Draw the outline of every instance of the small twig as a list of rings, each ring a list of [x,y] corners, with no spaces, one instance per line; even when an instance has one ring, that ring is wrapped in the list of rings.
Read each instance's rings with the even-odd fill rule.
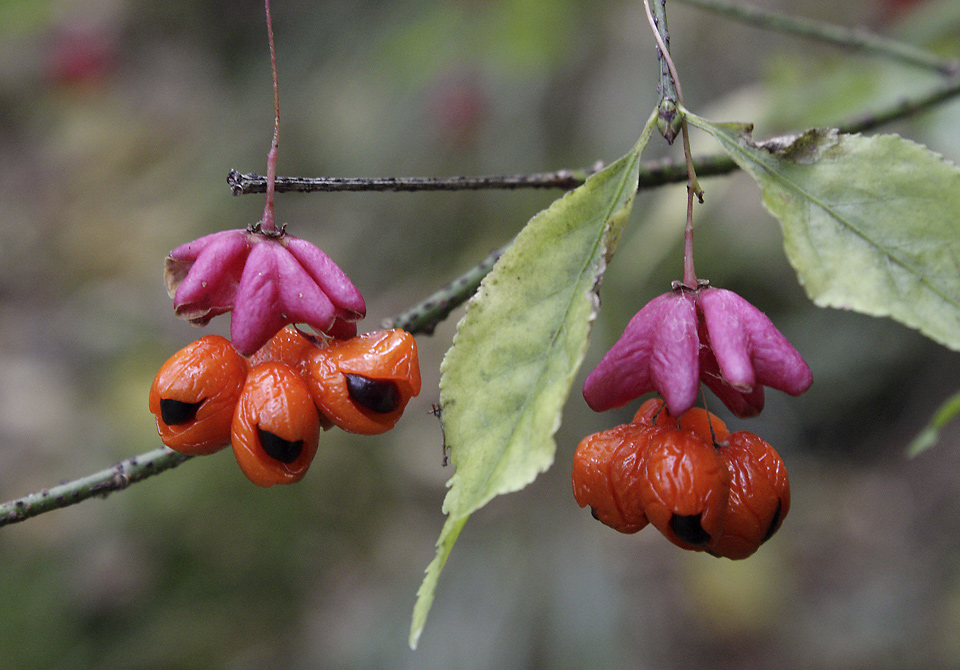
[[[274,112],[274,130],[270,149],[267,156],[267,176],[265,182],[265,189],[266,196],[263,216],[260,222],[260,229],[269,234],[277,232],[275,220],[275,187],[276,167],[278,158],[279,136],[279,95],[278,76],[275,47],[270,6],[270,0],[264,0],[273,86]]]
[[[660,87],[661,99],[666,99],[681,105],[685,104],[678,73],[670,55],[669,44],[670,37],[667,27],[665,0],[655,0],[652,8],[648,0],[644,0],[644,7],[646,15],[658,47],[658,60],[661,65],[661,80]]]
[[[656,0],[653,11],[648,0],[643,0],[646,15],[655,39],[658,45],[658,57],[661,63],[661,73],[667,72],[668,79],[672,81],[671,89],[676,97],[672,99],[668,98],[666,91],[662,89],[660,108],[662,110],[666,101],[669,113],[676,114],[678,105],[684,107],[685,103],[678,73],[669,51],[669,36],[666,29],[666,0]],[[697,196],[700,202],[703,202],[702,192],[697,179],[690,146],[688,128],[685,120],[681,113],[680,117],[680,129],[682,134],[684,155],[688,174],[688,186]],[[664,134],[668,142],[672,144],[672,134],[668,132]],[[674,123],[667,129],[672,132]],[[661,88],[665,86],[662,81]]]
[[[506,190],[526,188],[559,189],[569,190],[582,184],[588,176],[603,166],[586,169],[564,169],[554,172],[528,174],[438,178],[432,177],[393,177],[389,178],[341,177],[276,177],[276,192],[405,192],[483,190]],[[905,98],[879,110],[842,121],[836,126],[841,132],[850,133],[866,132],[890,123],[905,119],[932,108],[960,95],[960,77],[955,77],[933,87],[929,90],[912,98]],[[688,177],[686,164],[670,159],[642,163],[638,185],[639,189],[652,188],[685,181]],[[266,188],[266,178],[256,173],[242,173],[232,169],[227,176],[227,182],[235,196],[264,193]],[[696,173],[703,177],[724,175],[736,170],[737,166],[725,153],[697,157],[693,162]]]
[[[829,43],[838,46],[864,52],[871,55],[891,58],[907,64],[935,71],[945,75],[952,75],[960,72],[960,60],[942,58],[926,50],[901,42],[882,37],[861,28],[849,28],[825,22],[780,13],[748,5],[728,3],[723,0],[678,0],[679,2],[722,14],[732,19],[768,30],[772,30]]]
[[[411,192],[434,191],[489,190],[506,190],[526,188],[571,189],[582,184],[589,175],[602,168],[602,163],[592,168],[580,170],[563,169],[555,172],[511,175],[436,177],[398,177],[376,178],[352,177],[276,177],[276,192],[301,192],[305,193],[350,191],[359,192]],[[234,196],[266,192],[266,178],[256,173],[241,173],[232,169],[226,178]]]
[[[88,476],[53,487],[0,505],[0,526],[17,523],[46,512],[70,506],[93,497],[105,497],[115,491],[122,490],[132,484],[175,467],[192,457],[184,455],[163,447],[146,453],[123,460],[111,467]]]
[[[641,163],[637,189],[641,190],[654,188],[670,184],[680,183],[689,180],[689,167],[685,161],[677,161],[673,159],[668,158],[660,160]],[[705,177],[726,175],[736,170],[737,166],[727,154],[714,154],[694,158],[692,165],[696,174]]]
[[[661,74],[666,73],[671,81],[676,99],[666,98],[665,87],[661,82],[661,100],[658,108],[661,122],[660,129],[668,143],[672,143],[675,136],[678,117],[687,174],[687,202],[684,239],[684,265],[683,284],[694,291],[698,285],[694,265],[693,240],[693,216],[694,196],[703,204],[703,190],[698,181],[690,144],[688,123],[683,110],[685,104],[678,73],[669,51],[666,17],[666,0],[657,0],[654,5],[655,9],[651,10],[649,0],[643,0],[646,16],[658,46],[658,57],[661,63]]]
[[[837,126],[840,132],[849,133],[859,133],[866,132],[887,124],[906,119],[956,97],[960,94],[960,76],[955,76],[930,89],[926,92],[911,98],[904,98],[882,109],[846,120]]]
[[[437,191],[540,189],[558,189],[569,190],[582,184],[589,176],[603,167],[601,162],[588,169],[565,169],[554,172],[519,175],[505,175],[441,177],[392,177],[388,178],[340,177],[276,177],[276,192],[414,192]],[[686,180],[688,175],[686,164],[669,158],[641,163],[638,189],[653,188]],[[241,173],[232,169],[226,179],[234,196],[263,193],[266,182],[265,177],[255,173]],[[694,163],[697,172],[704,176],[715,176],[727,173],[737,168],[722,154],[699,157]]]
[[[418,304],[394,318],[386,320],[381,325],[385,328],[400,328],[410,332],[421,333],[429,335],[433,333],[437,325],[447,318],[451,312],[470,298],[479,286],[483,278],[488,274],[500,257],[513,242],[493,251],[479,263],[465,273]]]
[[[683,96],[675,66],[669,56],[670,37],[666,17],[665,0],[656,0],[653,11],[647,0],[644,0],[644,8],[657,44],[657,55],[660,66],[660,81],[659,85],[660,101],[658,105],[658,129],[670,145],[680,131],[682,117],[678,113],[678,106],[683,106]]]

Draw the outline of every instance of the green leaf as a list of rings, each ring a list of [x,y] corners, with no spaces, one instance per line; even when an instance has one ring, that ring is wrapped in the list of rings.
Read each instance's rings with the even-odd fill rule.
[[[761,187],[764,206],[782,223],[785,250],[809,296],[819,305],[852,310],[875,316],[889,316],[953,350],[960,350],[960,169],[920,145],[894,135],[869,137],[840,134],[833,130],[813,129],[795,138],[755,144],[750,137],[750,126],[711,123],[687,112],[688,121],[713,135],[733,158]]]
[[[942,404],[929,423],[917,436],[908,447],[907,456],[912,458],[934,446],[939,438],[939,431],[951,421],[955,419],[960,412],[960,392],[957,392]]]
[[[419,590],[410,635],[410,646],[415,647],[434,597],[436,581],[469,515],[498,495],[522,489],[552,464],[556,447],[553,437],[575,376],[585,354],[590,328],[599,308],[598,285],[629,212],[637,187],[640,153],[656,122],[653,114],[636,146],[624,157],[589,178],[583,185],[563,196],[531,220],[481,284],[458,327],[453,344],[441,366],[440,396],[445,439],[456,470],[442,508],[448,517],[437,543],[437,553]]]

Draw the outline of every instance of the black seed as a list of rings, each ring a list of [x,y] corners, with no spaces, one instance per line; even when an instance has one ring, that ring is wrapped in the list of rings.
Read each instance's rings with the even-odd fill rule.
[[[203,402],[191,403],[170,399],[160,399],[161,420],[168,425],[179,425],[187,423],[195,419],[197,411]]]
[[[782,510],[782,500],[779,500],[777,508],[766,533],[760,544],[764,543],[774,535],[778,528],[780,523]]]
[[[401,398],[398,388],[393,382],[387,381],[374,380],[357,374],[345,374],[349,396],[356,402],[371,411],[383,414],[394,411],[400,406]]]
[[[669,525],[677,537],[688,544],[699,547],[706,546],[710,539],[709,535],[703,528],[701,524],[701,515],[692,515],[686,516],[674,514],[670,520]]]
[[[266,453],[274,459],[286,464],[294,462],[301,454],[303,447],[303,440],[291,441],[287,441],[272,433],[258,428],[258,435],[260,443]]]
[[[599,521],[600,520],[597,511],[595,507],[591,506],[590,510],[593,518]]]

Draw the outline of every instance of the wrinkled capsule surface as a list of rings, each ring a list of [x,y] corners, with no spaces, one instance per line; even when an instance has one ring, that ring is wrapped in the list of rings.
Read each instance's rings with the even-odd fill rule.
[[[288,366],[278,362],[272,361],[254,366],[250,371],[238,401],[232,423],[231,440],[235,457],[245,475],[254,483],[262,487],[299,482],[303,478],[316,453],[319,440],[320,424],[317,412],[306,386],[300,376]]]
[[[416,342],[412,335],[400,329],[393,329],[366,333],[348,340],[333,340],[328,346],[311,349],[305,354],[301,370],[314,401],[324,420],[349,432],[365,434],[377,434],[390,430],[400,418],[410,398],[419,395],[421,382]]]
[[[622,480],[639,469],[643,451],[649,443],[649,429],[631,424],[625,424],[586,437],[580,442],[574,456],[572,475],[572,483],[575,498],[580,507],[590,507],[595,518],[622,533],[634,533],[645,527],[648,521],[634,493],[636,487],[623,485]],[[614,483],[612,476],[615,468],[618,474],[618,487]]]
[[[713,445],[691,432],[669,428],[660,428],[660,432],[646,451],[641,472],[637,480],[638,494],[647,518],[667,539],[685,549],[702,551],[719,538],[724,526],[724,518],[728,501],[730,476],[726,466]]]
[[[786,467],[776,450],[755,434],[744,431],[739,431],[730,435],[727,441],[719,449],[720,456],[725,461],[730,474],[730,493],[721,536],[710,548],[712,554],[732,559],[742,559],[751,555],[779,529],[790,508],[790,490]]]
[[[229,444],[231,425],[235,407],[243,386],[247,370],[247,364],[226,338],[216,335],[207,335],[183,348],[164,363],[156,375],[149,393],[149,409],[156,417],[158,431],[162,441],[168,447],[184,454],[204,455],[216,452]]]
[[[649,522],[673,543],[687,550],[704,551],[719,558],[742,559],[748,557],[776,533],[790,509],[790,489],[785,465],[776,450],[755,434],[745,431],[731,433],[718,417],[698,407],[687,411],[679,419],[671,415],[660,398],[645,401],[631,422],[584,438],[574,456],[573,480],[575,496],[581,507],[590,505],[596,518],[622,532],[635,532]]]

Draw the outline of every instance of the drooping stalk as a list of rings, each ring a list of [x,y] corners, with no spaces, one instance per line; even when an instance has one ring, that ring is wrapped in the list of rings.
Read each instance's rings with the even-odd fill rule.
[[[698,281],[694,267],[693,244],[693,233],[692,216],[694,191],[688,185],[687,192],[687,209],[684,239],[684,264],[683,285],[695,291],[698,287]]]
[[[693,228],[692,224],[693,196],[697,196],[699,202],[703,203],[703,191],[698,181],[690,146],[688,125],[684,113],[684,99],[678,73],[670,55],[666,35],[666,17],[665,0],[656,0],[656,17],[650,6],[649,0],[644,0],[645,13],[658,46],[658,57],[661,62],[661,72],[668,75],[672,85],[661,84],[661,96],[675,95],[675,102],[679,104],[680,124],[684,155],[688,176],[688,198],[684,240],[684,272],[683,285],[694,290],[698,287],[698,281],[694,270],[693,251]],[[671,110],[675,109],[674,100],[665,98],[661,102],[661,109],[666,101]]]
[[[275,218],[275,207],[274,202],[279,130],[279,95],[277,67],[270,4],[270,0],[264,0],[273,83],[274,103],[274,132],[270,150],[267,157],[266,199],[263,216],[260,223],[260,229],[267,233],[277,233]]]

